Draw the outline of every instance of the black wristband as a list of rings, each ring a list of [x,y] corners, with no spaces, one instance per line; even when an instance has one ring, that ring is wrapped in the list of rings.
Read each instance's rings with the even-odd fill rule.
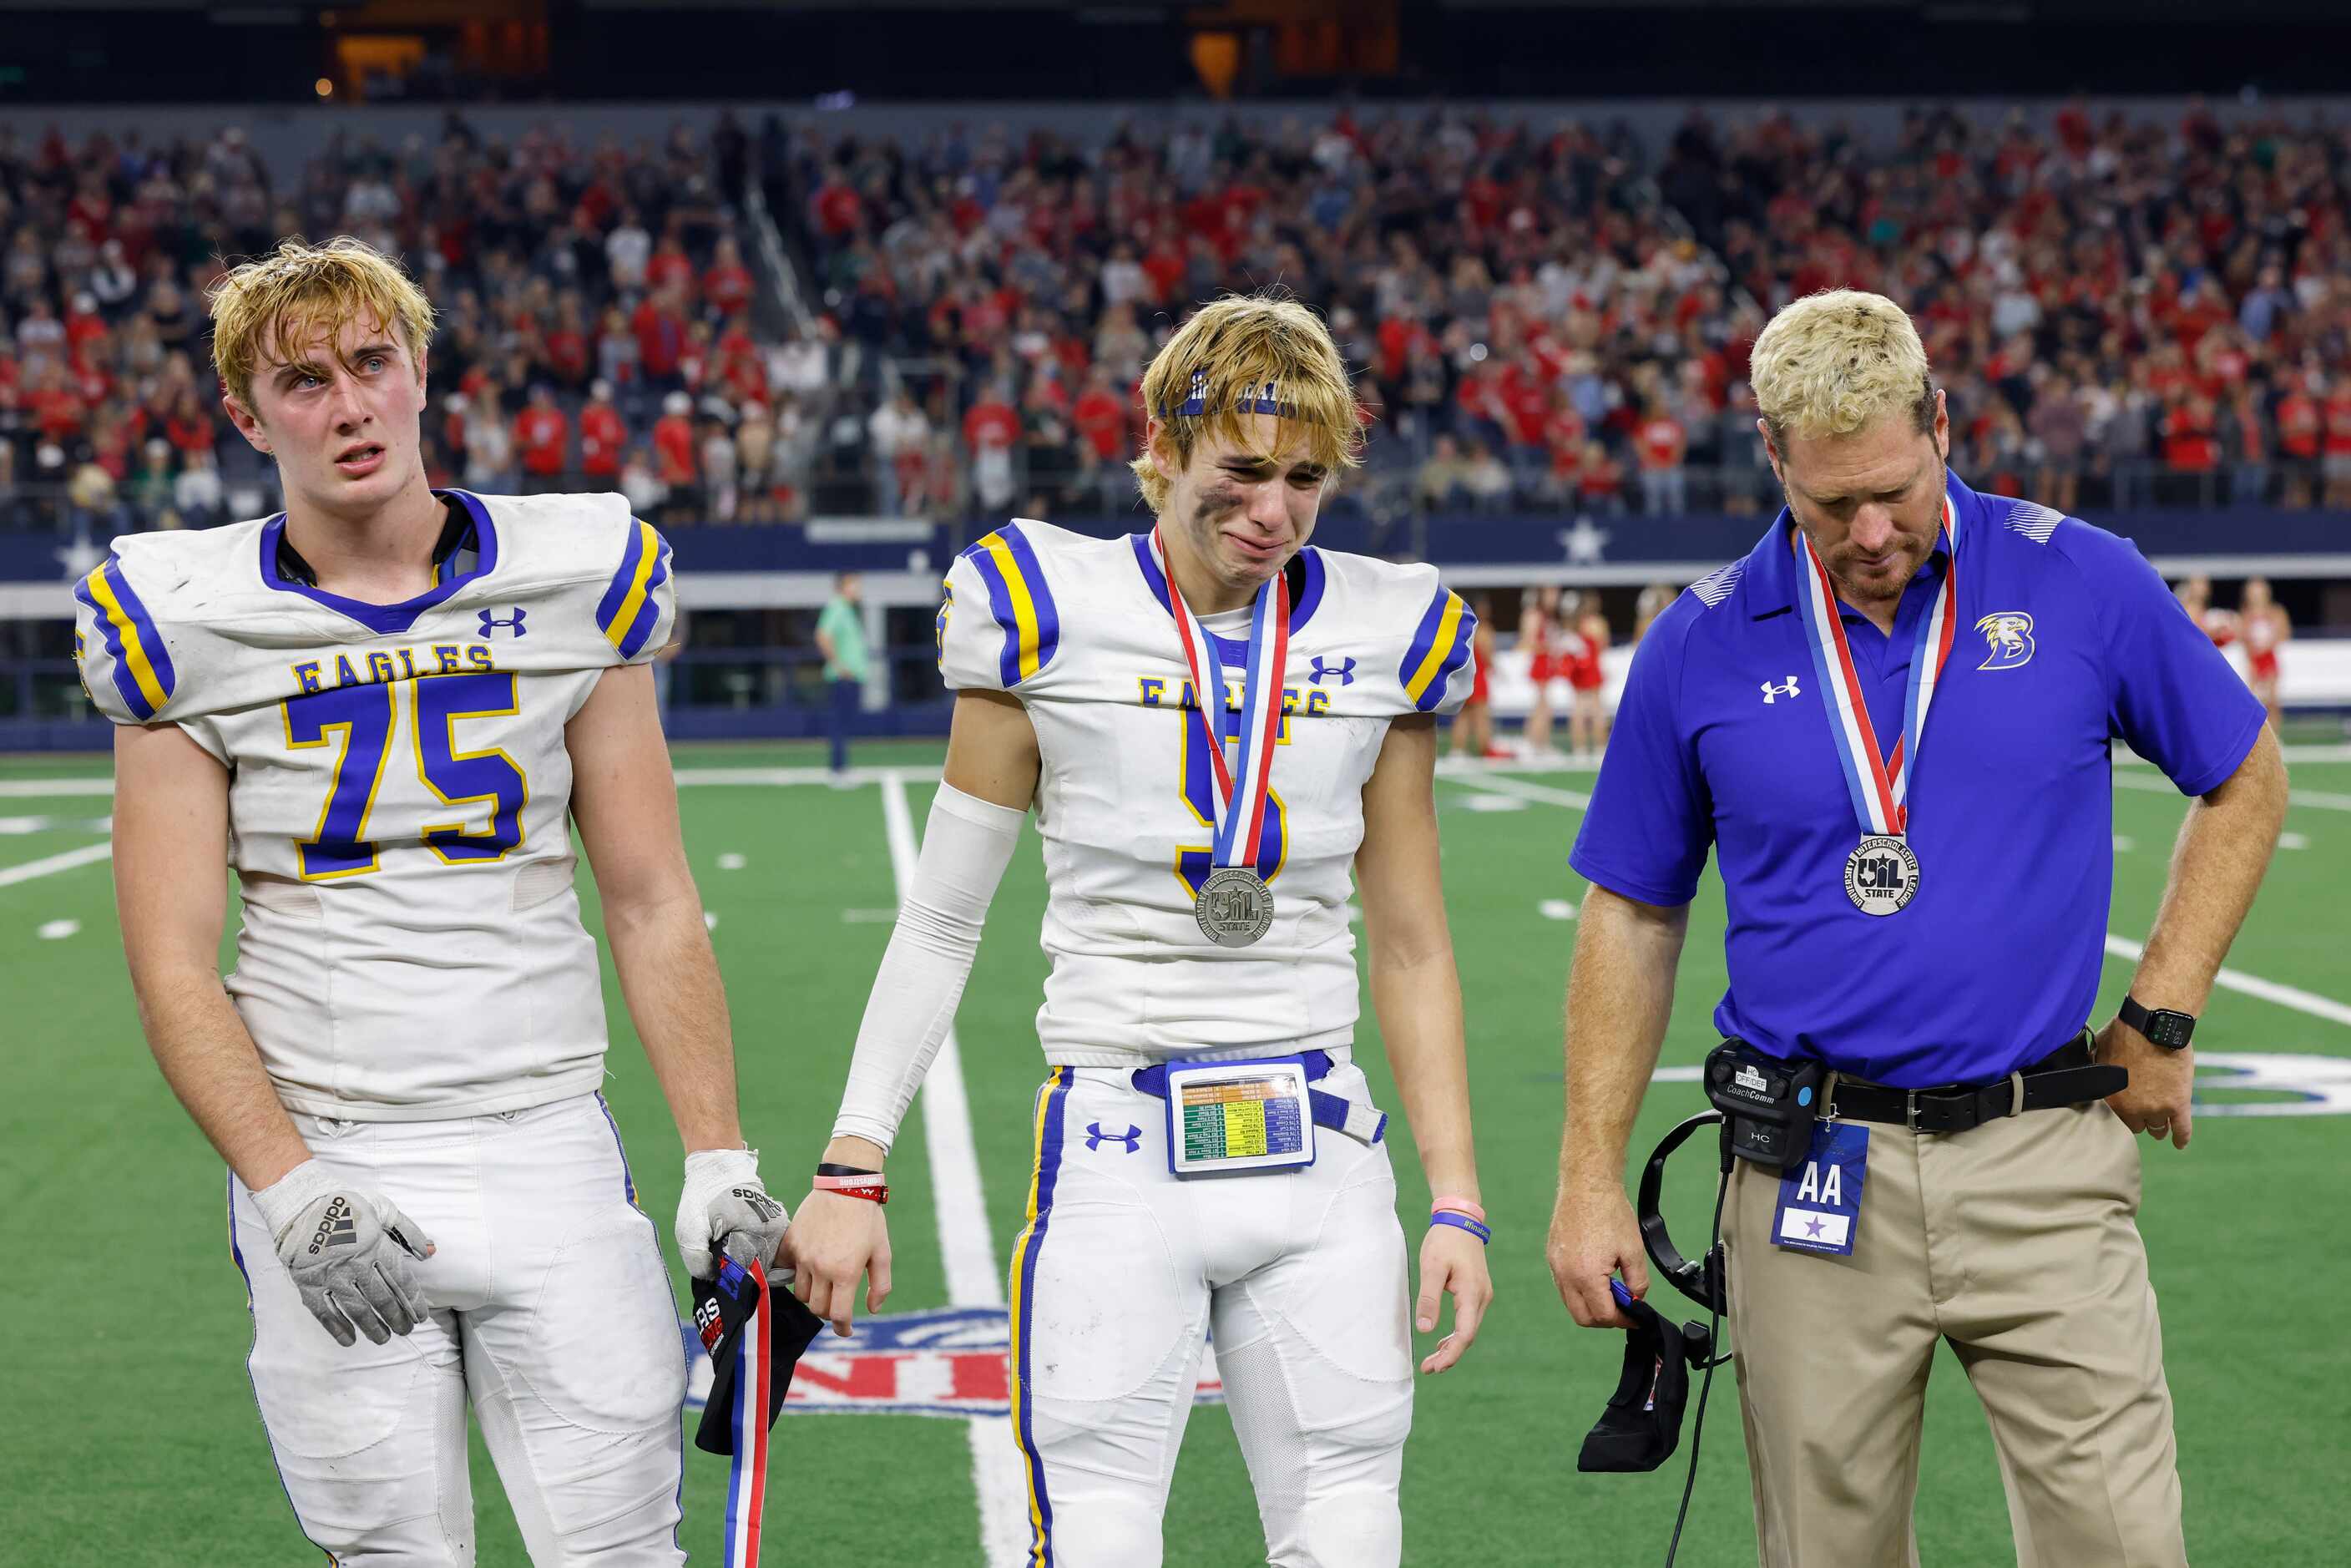
[[[816,1168],[815,1174],[820,1176],[839,1177],[878,1177],[883,1174],[879,1171],[832,1162],[821,1162]]]

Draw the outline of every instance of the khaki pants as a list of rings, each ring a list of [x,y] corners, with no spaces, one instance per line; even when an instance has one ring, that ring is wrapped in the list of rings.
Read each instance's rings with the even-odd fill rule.
[[[1870,1568],[1918,1563],[1911,1511],[1917,1480],[1925,1389],[1938,1340],[1949,1340],[1991,1418],[2022,1568],[2167,1568],[2186,1563],[2170,1399],[2163,1371],[2157,1307],[2135,1218],[2141,1197],[2136,1141],[2103,1104],[2030,1112],[1951,1135],[1873,1123],[1854,1254],[1834,1258],[1770,1245],[1779,1179],[1739,1161],[1724,1214],[1732,1325],[1761,1562],[1768,1568]]]

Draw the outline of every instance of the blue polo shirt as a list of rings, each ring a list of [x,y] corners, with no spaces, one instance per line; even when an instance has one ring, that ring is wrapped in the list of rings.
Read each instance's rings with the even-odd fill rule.
[[[1855,909],[1844,890],[1844,862],[1864,832],[1836,754],[1803,623],[1792,519],[1784,509],[1751,553],[1692,586],[1654,622],[1636,653],[1571,864],[1586,880],[1647,904],[1687,904],[1712,844],[1726,893],[1728,989],[1714,1015],[1719,1030],[1781,1057],[1813,1057],[1865,1079],[1906,1088],[1993,1079],[2048,1054],[2084,1027],[2099,980],[2112,884],[2111,738],[2121,737],[2190,796],[2209,791],[2234,773],[2259,737],[2264,710],[2130,541],[2032,502],[1980,495],[1950,478],[1959,564],[1955,645],[1935,694],[1910,789],[1909,844],[1920,862],[1916,893],[1907,908],[1882,917]],[[1917,631],[1950,565],[1941,547],[1905,591],[1890,637],[1854,609],[1839,606],[1873,727],[1887,747],[1898,736]]]

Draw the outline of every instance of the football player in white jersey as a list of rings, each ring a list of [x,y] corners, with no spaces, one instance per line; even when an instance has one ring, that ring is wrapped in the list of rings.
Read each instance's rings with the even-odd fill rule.
[[[1454,1327],[1419,1364],[1439,1373],[1468,1349],[1491,1293],[1470,1126],[1461,1004],[1439,881],[1433,780],[1437,718],[1468,696],[1475,620],[1431,570],[1307,548],[1322,498],[1362,442],[1345,365],[1320,320],[1295,301],[1233,297],[1205,306],[1157,354],[1143,382],[1154,418],[1137,476],[1158,527],[1106,541],[1023,520],[992,533],[953,563],[939,622],[941,668],[956,695],[948,758],[913,883],[872,992],[827,1160],[786,1244],[799,1293],[844,1333],[889,1291],[883,1161],[960,997],[993,892],[1033,804],[1050,884],[1041,941],[1052,962],[1038,1024],[1050,1072],[1035,1105],[1036,1165],[1010,1276],[1015,1434],[1024,1454],[1035,1563],[1068,1568],[1142,1568],[1160,1563],[1168,1486],[1209,1334],[1275,1564],[1377,1568],[1399,1562],[1401,1454],[1411,1419],[1411,1327],[1432,1333],[1449,1291]],[[1349,895],[1358,890],[1386,1053],[1436,1200],[1412,1301],[1384,1130],[1352,1051],[1359,994]]]
[[[667,1272],[600,1092],[606,1040],[597,953],[574,894],[574,823],[595,871],[610,946],[632,1014],[689,1154],[676,1236],[692,1272],[712,1273],[715,1250],[766,1260],[787,1223],[741,1141],[726,1006],[677,826],[675,796],[647,669],[674,616],[668,546],[616,497],[489,497],[429,489],[419,453],[432,308],[395,264],[352,240],[294,243],[230,272],[214,294],[214,357],[236,428],[279,466],[286,512],[211,530],[131,536],[77,591],[84,684],[116,728],[115,868],[120,922],[144,1032],[169,1083],[226,1162],[231,1240],[255,1319],[250,1376],[283,1484],[303,1531],[337,1563],[462,1564],[475,1559],[465,1434],[470,1400],[536,1563],[682,1563],[676,1541],[684,1365]],[[244,900],[234,974],[217,974],[226,860]]]

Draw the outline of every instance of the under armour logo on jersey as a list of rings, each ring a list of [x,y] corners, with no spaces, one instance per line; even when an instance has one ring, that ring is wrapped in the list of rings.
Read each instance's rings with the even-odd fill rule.
[[[1776,684],[1767,681],[1761,683],[1763,704],[1772,706],[1780,696],[1785,696],[1792,699],[1802,695],[1797,675],[1791,674],[1783,684]]]
[[[1123,1134],[1104,1132],[1098,1122],[1089,1124],[1086,1133],[1086,1144],[1090,1152],[1096,1151],[1105,1142],[1123,1144],[1124,1153],[1131,1155],[1138,1151],[1142,1134],[1140,1127],[1131,1124]]]
[[[1352,684],[1357,661],[1350,655],[1335,664],[1329,664],[1322,656],[1318,655],[1313,657],[1310,681],[1319,685],[1326,676],[1334,677],[1343,685]]]
[[[518,638],[528,634],[525,625],[526,611],[517,605],[509,617],[503,618],[496,617],[490,610],[485,609],[478,612],[481,637],[491,638],[496,628],[504,627],[510,628],[514,635]]]

